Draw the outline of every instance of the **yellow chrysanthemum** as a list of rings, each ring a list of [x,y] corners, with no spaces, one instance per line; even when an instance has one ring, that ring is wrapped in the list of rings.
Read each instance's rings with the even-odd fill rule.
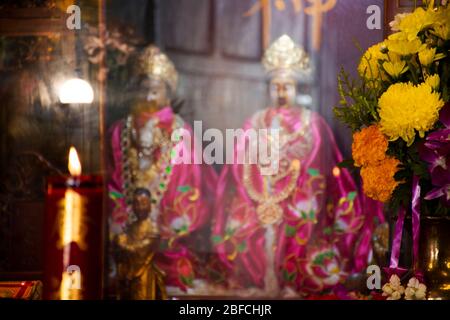
[[[444,40],[450,40],[450,25],[448,24],[439,24],[434,27],[434,31],[432,33]],[[448,19],[450,20],[450,16]]]
[[[442,53],[440,53],[436,54],[436,48],[423,48],[419,53],[419,60],[422,65],[422,66],[427,67],[433,63],[433,62],[437,61],[446,57],[446,55]]]
[[[422,138],[427,131],[431,130],[438,119],[440,109],[444,106],[444,101],[440,98],[440,94],[432,91],[432,88],[426,83],[416,86],[410,83],[399,83],[391,85],[385,93],[379,98],[378,108],[380,119],[381,131],[392,141],[402,138],[410,146],[414,141],[417,130]]]
[[[423,8],[419,7],[411,14],[406,16],[400,21],[399,26],[400,30],[407,35],[407,39],[410,41],[414,40],[417,36],[419,32],[431,27],[435,23],[437,22],[438,17],[436,13],[432,9],[428,10],[424,10]]]
[[[404,39],[402,33],[398,33],[388,38],[385,43],[390,53],[394,53],[402,56],[406,56],[410,55],[415,54],[422,50],[426,47],[418,38],[411,40]]]
[[[383,69],[392,77],[396,79],[397,78],[408,70],[408,68],[405,61],[399,61],[395,62],[387,61],[383,63]]]
[[[382,52],[384,46],[384,42],[371,46],[366,52],[365,52],[361,59],[358,69],[359,74],[363,77],[370,80],[377,79],[381,77],[385,77],[380,69],[378,61],[381,60],[387,60],[388,56]]]
[[[435,58],[436,52],[436,48],[427,48],[419,52],[419,60],[423,67],[424,66],[428,66],[433,63]]]
[[[394,158],[389,157],[374,165],[366,166],[361,169],[361,175],[363,183],[363,190],[366,196],[372,199],[383,202],[388,202],[399,183],[394,177],[398,169],[400,162]]]
[[[437,12],[437,16],[438,18],[436,23],[434,24],[433,29],[431,32],[437,36],[444,40],[450,40],[450,6],[446,7],[446,8],[441,6]]]
[[[397,32],[388,36],[387,40],[404,41],[408,41],[408,38],[406,33],[401,32]]]
[[[429,76],[425,79],[425,83],[430,86],[433,90],[437,91],[439,90],[440,82],[440,78],[438,74],[434,74],[436,75]]]
[[[395,15],[394,20],[389,23],[390,26],[392,31],[395,32],[401,31],[400,30],[400,24],[403,19],[407,16],[411,14],[412,13],[400,13]]]
[[[354,133],[353,137],[352,150],[352,156],[354,160],[355,166],[359,167],[363,166],[372,165],[386,158],[386,152],[388,148],[388,141],[384,134],[381,131],[378,125],[372,125],[372,126],[365,128],[358,132]]]

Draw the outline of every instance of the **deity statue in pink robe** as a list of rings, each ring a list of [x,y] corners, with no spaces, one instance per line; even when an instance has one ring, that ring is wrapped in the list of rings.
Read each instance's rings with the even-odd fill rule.
[[[342,158],[332,132],[324,119],[317,113],[304,108],[295,107],[296,85],[296,74],[306,70],[308,62],[305,52],[288,37],[284,35],[268,49],[264,58],[264,65],[272,77],[270,87],[275,106],[256,113],[243,125],[244,132],[253,129],[274,129],[278,134],[278,155],[277,170],[267,173],[267,165],[259,163],[237,163],[224,166],[218,182],[212,238],[218,256],[227,269],[226,282],[229,289],[235,294],[275,297],[280,296],[301,296],[305,294],[324,292],[338,288],[350,274],[362,271],[371,257],[371,240],[374,216],[383,219],[379,205],[365,199],[359,192],[349,172],[337,166]],[[236,144],[235,155],[249,146],[245,136]],[[268,144],[274,141],[268,134]]]
[[[145,96],[140,98],[133,111],[128,117],[114,124],[110,130],[110,151],[108,191],[111,213],[109,217],[110,238],[126,232],[127,228],[136,218],[132,208],[133,192],[137,189],[147,189],[152,197],[152,211],[149,218],[156,224],[160,233],[161,245],[155,256],[155,263],[164,274],[165,285],[185,292],[197,277],[198,259],[196,252],[200,251],[196,233],[208,228],[212,203],[212,198],[206,194],[215,188],[217,178],[214,169],[193,162],[195,144],[178,139],[174,137],[181,128],[191,133],[191,127],[169,107],[169,95],[176,90],[177,74],[172,63],[165,54],[161,53],[158,48],[150,46],[142,54],[139,67],[145,74],[141,82],[141,87],[145,86]],[[175,164],[173,160],[175,150],[190,155],[191,162]]]

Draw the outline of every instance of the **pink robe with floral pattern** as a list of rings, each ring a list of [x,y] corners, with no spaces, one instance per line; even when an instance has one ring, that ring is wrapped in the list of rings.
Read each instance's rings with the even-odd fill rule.
[[[194,239],[197,232],[208,227],[212,202],[212,197],[207,194],[216,188],[217,175],[212,167],[196,164],[191,160],[191,164],[174,164],[167,188],[159,205],[158,224],[164,246],[156,256],[156,264],[165,272],[166,285],[178,287],[183,290],[192,285],[192,281],[198,276],[197,270],[199,269],[197,251],[202,251],[198,246],[198,239]],[[125,121],[120,121],[111,127],[111,160],[109,164],[109,173],[108,190],[110,197],[110,204],[111,214],[109,218],[111,236],[123,232],[129,218],[130,210],[125,201],[125,196],[123,173],[123,160],[124,155],[121,146],[121,135]],[[152,119],[158,119],[158,126],[162,129],[168,131],[171,137],[173,120],[183,121],[173,113],[169,106],[154,113],[144,114],[140,116],[139,120],[143,125]],[[191,150],[188,149],[189,145],[183,140],[177,144],[179,153],[193,151],[189,154],[193,160],[195,144],[191,142]],[[193,135],[189,126],[184,123],[184,129],[188,130]]]
[[[300,160],[301,169],[295,188],[288,198],[279,203],[283,210],[282,221],[271,228],[261,223],[257,216],[256,209],[259,204],[250,197],[246,185],[243,181],[243,164],[225,165],[220,176],[216,196],[215,215],[212,238],[217,254],[229,273],[225,277],[229,286],[236,288],[260,288],[270,295],[277,295],[283,288],[290,287],[298,293],[319,292],[334,288],[344,281],[350,273],[360,271],[364,268],[371,254],[371,238],[374,215],[383,220],[379,204],[371,201],[360,195],[352,178],[348,171],[337,167],[342,158],[330,129],[324,119],[316,113],[301,108],[270,108],[257,113],[244,125],[244,129],[282,128],[289,134],[301,131],[305,132],[292,141],[284,156],[289,163],[296,159]],[[256,165],[252,165],[252,181],[255,187],[262,191],[262,178]],[[277,182],[275,192],[283,190],[289,182],[290,176]],[[271,245],[269,250],[266,245],[270,240]],[[242,148],[242,142],[235,149]]]

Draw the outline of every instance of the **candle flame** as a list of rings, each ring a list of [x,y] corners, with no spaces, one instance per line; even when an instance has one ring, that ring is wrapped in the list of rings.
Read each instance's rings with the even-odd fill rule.
[[[69,153],[69,158],[68,167],[69,171],[72,176],[80,176],[82,171],[81,165],[76,149],[73,147],[71,147]]]

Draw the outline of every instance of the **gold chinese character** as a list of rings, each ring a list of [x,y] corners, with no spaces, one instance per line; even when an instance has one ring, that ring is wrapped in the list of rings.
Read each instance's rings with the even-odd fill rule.
[[[336,6],[337,0],[305,0],[311,5],[303,9],[303,0],[290,0],[295,13],[299,13],[304,11],[304,13],[313,17],[313,48],[319,51],[321,43],[321,31],[323,16],[323,14],[331,10]],[[262,12],[263,28],[262,37],[264,49],[268,47],[271,41],[270,37],[272,18],[272,3],[277,11],[285,11],[287,7],[285,0],[274,0],[273,2],[270,0],[258,0],[243,16],[249,17],[254,15],[260,11]]]

